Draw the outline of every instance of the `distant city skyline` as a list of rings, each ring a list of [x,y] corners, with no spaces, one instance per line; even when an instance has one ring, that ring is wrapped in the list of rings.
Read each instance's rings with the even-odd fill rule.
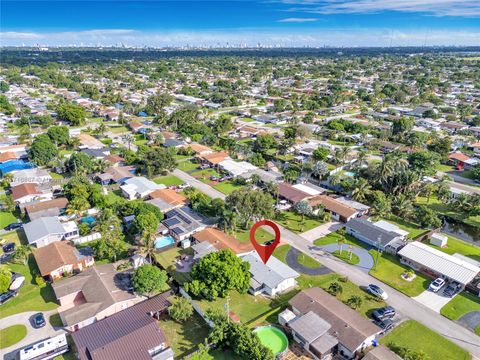
[[[480,2],[476,0],[299,0],[231,1],[112,1],[43,1],[1,0],[0,26],[2,46],[100,46],[170,47],[193,46],[223,47],[228,46],[283,46],[287,47],[352,46],[419,46],[480,45]]]

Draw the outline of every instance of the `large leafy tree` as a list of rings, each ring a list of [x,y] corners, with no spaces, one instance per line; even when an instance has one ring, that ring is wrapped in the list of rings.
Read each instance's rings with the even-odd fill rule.
[[[198,263],[193,266],[191,273],[192,282],[188,283],[186,289],[196,296],[202,295],[209,299],[215,299],[218,297],[226,297],[231,290],[236,290],[241,293],[246,293],[248,289],[250,280],[249,263],[243,261],[229,249],[216,252],[208,254],[202,258]]]
[[[65,102],[60,104],[57,108],[57,116],[59,120],[67,121],[71,123],[71,124],[75,126],[79,126],[85,124],[86,113],[83,107],[74,103],[70,102]]]
[[[36,137],[33,142],[29,150],[29,155],[33,162],[41,166],[47,165],[48,163],[58,155],[58,150],[54,143],[51,141],[50,137],[44,134],[41,134]]]
[[[47,134],[49,136],[53,143],[54,143],[58,146],[62,145],[66,145],[69,141],[69,131],[67,126],[53,126],[48,129]]]
[[[132,284],[136,292],[145,295],[151,295],[159,292],[164,289],[167,281],[167,276],[166,272],[162,270],[155,266],[147,264],[142,266],[138,267],[135,271],[132,278]]]
[[[166,170],[173,170],[176,164],[174,154],[171,150],[161,147],[148,149],[141,157],[140,161],[141,169],[146,172],[148,176],[153,176],[154,174],[158,174]]]
[[[8,267],[4,265],[0,265],[0,293],[4,293],[8,290],[11,283],[11,272]]]
[[[246,230],[251,221],[268,218],[272,218],[274,213],[273,206],[273,200],[269,193],[259,190],[253,190],[249,188],[244,188],[233,191],[225,200],[225,207],[235,213],[236,213],[240,224]]]

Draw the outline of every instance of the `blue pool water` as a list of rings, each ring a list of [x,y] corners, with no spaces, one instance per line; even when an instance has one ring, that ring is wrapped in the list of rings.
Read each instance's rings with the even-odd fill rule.
[[[356,173],[352,172],[346,172],[344,173],[346,176],[353,177],[357,174]]]
[[[156,239],[154,245],[155,243],[155,248],[159,249],[160,248],[166,247],[174,244],[175,242],[175,240],[170,236],[161,236]]]
[[[91,226],[96,222],[96,219],[92,216],[87,216],[89,217],[85,217],[81,219],[82,224],[83,223],[87,223],[90,227]]]

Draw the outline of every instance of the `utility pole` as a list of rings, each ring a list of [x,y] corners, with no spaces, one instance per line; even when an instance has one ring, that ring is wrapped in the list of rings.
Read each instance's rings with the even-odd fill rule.
[[[229,304],[230,298],[229,294],[226,298],[226,302],[225,306],[227,317],[227,322],[230,322],[230,315],[229,317],[230,309]]]
[[[377,243],[377,251],[375,263],[375,269],[376,271],[377,267],[380,251],[379,246],[381,239],[381,234],[378,238],[376,245]]]

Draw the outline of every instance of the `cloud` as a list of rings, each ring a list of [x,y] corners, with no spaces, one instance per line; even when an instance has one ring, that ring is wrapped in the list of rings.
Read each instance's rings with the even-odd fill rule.
[[[0,32],[0,38],[3,46],[39,45],[50,46],[117,46],[121,44],[138,47],[169,47],[196,46],[223,46],[227,44],[235,46],[244,45],[248,46],[265,45],[289,47],[354,46],[372,47],[379,46],[444,46],[448,45],[465,46],[479,46],[480,30],[430,30],[426,31],[414,30],[393,31],[389,29],[361,29],[345,28],[343,29],[288,29],[251,29],[204,31],[142,31],[110,29],[61,32]]]
[[[480,0],[283,0],[282,3],[299,6],[289,9],[289,11],[298,12],[303,12],[317,14],[333,14],[344,13],[359,14],[376,13],[384,11],[413,12],[419,12],[439,16],[480,17]]]
[[[314,22],[319,20],[316,18],[285,18],[277,21],[277,22],[286,23],[297,23]]]

